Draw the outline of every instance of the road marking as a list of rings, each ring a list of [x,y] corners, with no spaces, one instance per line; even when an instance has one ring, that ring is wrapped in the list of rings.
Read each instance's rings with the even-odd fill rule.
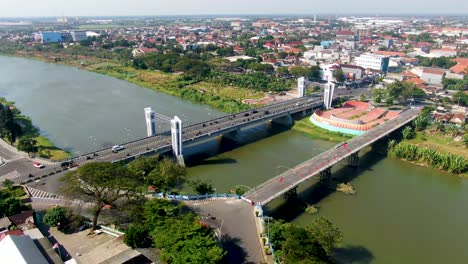
[[[9,179],[9,180],[17,178],[21,176],[19,172],[15,170],[16,171],[13,171],[4,175],[0,176],[0,182],[2,182],[7,179]]]

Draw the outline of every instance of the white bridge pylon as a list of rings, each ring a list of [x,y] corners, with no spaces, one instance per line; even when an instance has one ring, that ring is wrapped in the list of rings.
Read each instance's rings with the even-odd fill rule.
[[[182,121],[179,117],[175,116],[173,118],[154,112],[150,107],[144,108],[147,128],[147,136],[149,137],[157,135],[157,125],[168,124],[170,125],[170,129],[172,146],[173,153],[178,160],[179,164],[184,165],[183,155],[182,150],[183,152],[182,130],[183,131]],[[163,130],[162,133],[168,135]]]

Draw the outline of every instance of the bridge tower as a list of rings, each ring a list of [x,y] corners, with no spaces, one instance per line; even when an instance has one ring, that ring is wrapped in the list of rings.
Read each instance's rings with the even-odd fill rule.
[[[333,98],[334,93],[335,85],[333,82],[329,81],[328,82],[325,86],[324,93],[324,105],[327,110],[331,108],[332,104]]]
[[[298,98],[301,98],[305,96],[306,87],[305,84],[305,78],[303,77],[301,77],[297,79]]]
[[[347,165],[351,167],[357,167],[359,163],[359,157],[358,152],[356,152],[352,154],[346,158]]]
[[[185,166],[184,160],[182,152],[183,148],[182,143],[182,123],[181,119],[176,116],[174,116],[174,117],[171,121],[171,126],[172,146],[174,154],[177,159],[179,164],[183,166]]]
[[[146,107],[148,108],[144,108],[146,122],[147,130],[147,135],[148,137],[156,135],[157,131],[156,126],[156,117],[155,112],[150,108],[152,107]]]

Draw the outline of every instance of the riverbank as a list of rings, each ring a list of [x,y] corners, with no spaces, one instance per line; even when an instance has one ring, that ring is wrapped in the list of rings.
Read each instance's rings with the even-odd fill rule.
[[[306,135],[312,139],[317,139],[332,142],[339,143],[351,139],[353,136],[341,133],[329,131],[316,126],[311,123],[308,116],[302,119],[297,120],[292,128],[292,130],[302,133]]]
[[[39,134],[39,128],[33,125],[32,121],[29,117],[22,115],[20,110],[14,104],[14,102],[8,101],[4,98],[0,96],[0,103],[4,106],[9,108],[12,114],[12,120],[14,127],[15,140],[12,143],[11,135],[11,131],[6,133],[10,135],[3,138],[3,140],[13,146],[20,151],[32,152],[39,157],[49,159],[54,161],[58,160],[62,160],[70,157],[70,153],[57,147],[46,137]],[[33,144],[28,146],[25,142],[36,142]]]

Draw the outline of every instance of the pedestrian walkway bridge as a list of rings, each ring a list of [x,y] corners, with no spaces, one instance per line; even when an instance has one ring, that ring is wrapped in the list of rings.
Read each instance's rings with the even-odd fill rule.
[[[346,159],[351,162],[356,161],[358,151],[370,145],[410,122],[419,115],[421,109],[413,108],[401,112],[399,116],[373,128],[364,134],[356,137],[316,156],[297,166],[261,184],[244,194],[243,198],[254,204],[262,206],[268,203],[278,197],[297,187],[301,183],[318,175],[324,176],[330,173],[330,168],[335,164],[342,160]]]

